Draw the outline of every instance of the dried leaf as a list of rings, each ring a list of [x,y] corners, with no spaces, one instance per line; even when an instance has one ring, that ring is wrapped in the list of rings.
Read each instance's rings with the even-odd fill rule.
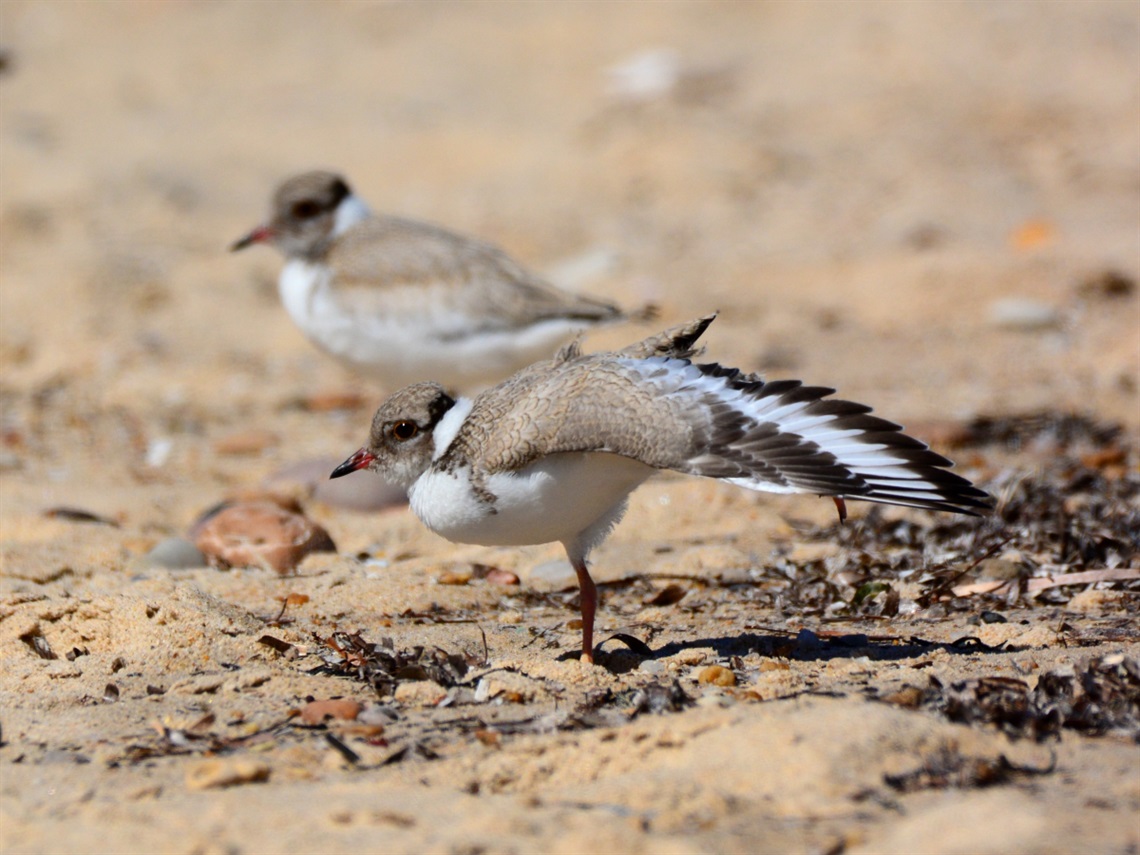
[[[42,513],[46,517],[74,522],[92,523],[106,525],[116,528],[120,527],[120,522],[111,518],[81,509],[72,507],[61,506],[47,509]]]
[[[1100,582],[1127,581],[1140,580],[1140,568],[1127,567],[1070,573],[1062,573],[1055,576],[1036,577],[1027,580],[1024,585],[1026,593],[1033,594],[1060,586],[1090,584]],[[1006,588],[1016,580],[1008,580],[987,581],[958,586],[951,589],[954,596],[963,597],[979,594],[994,593]]]
[[[852,601],[852,606],[858,606],[867,600],[873,599],[880,593],[890,590],[890,584],[879,581],[862,584],[856,591]]]
[[[279,653],[284,654],[294,649],[294,645],[266,634],[262,636],[258,639],[258,643],[271,648]]]
[[[38,626],[35,629],[21,636],[20,640],[24,642],[39,658],[47,660],[56,660],[58,657],[52,649],[50,643],[41,635]]]
[[[327,731],[324,735],[326,742],[338,752],[349,764],[354,765],[358,764],[360,760],[360,756],[346,745],[345,743],[334,734]]]
[[[675,604],[685,597],[688,592],[686,588],[678,584],[671,584],[647,599],[643,600],[643,604],[649,606],[667,606]]]

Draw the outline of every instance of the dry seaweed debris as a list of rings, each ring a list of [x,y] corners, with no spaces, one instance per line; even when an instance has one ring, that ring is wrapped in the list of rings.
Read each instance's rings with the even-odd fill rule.
[[[435,711],[469,705],[479,707],[490,703],[498,709],[493,713],[422,719],[415,717],[404,724],[408,734],[415,730],[418,739],[434,740],[446,733],[457,733],[497,744],[501,736],[619,726],[641,715],[679,712],[694,703],[676,680],[667,685],[654,681],[623,691],[599,689],[551,711],[520,715],[528,703],[524,696],[512,691],[493,692],[489,676],[497,672],[525,673],[513,667],[488,668],[485,651],[483,657],[448,652],[436,647],[418,647],[400,651],[387,636],[374,644],[365,640],[360,633],[338,633],[328,638],[315,637],[317,654],[324,663],[311,672],[349,677],[370,684],[380,697],[392,695],[401,682],[431,680],[448,691],[432,706]],[[544,678],[529,678],[547,683],[547,690],[556,698],[564,698],[567,688]]]
[[[925,690],[912,687],[884,700],[938,711],[952,721],[967,724],[989,723],[1015,738],[1031,738],[1039,742],[1052,739],[1059,740],[1064,728],[1095,736],[1115,736],[1140,743],[1140,662],[1118,653],[1094,658],[1075,667],[1056,669],[1041,675],[1034,687],[1019,679],[991,676],[958,681],[945,686],[933,676]]]
[[[928,756],[924,757],[921,764],[915,769],[905,773],[884,775],[884,782],[894,790],[905,793],[928,789],[965,789],[986,787],[1006,783],[1018,777],[1038,776],[1051,774],[1056,767],[1055,755],[1047,767],[1038,768],[1014,764],[1002,753],[995,758],[970,756],[961,752],[955,745],[944,745]]]
[[[975,609],[967,595],[984,594],[990,602],[1061,605],[1092,584],[1111,585],[1114,590],[1140,593],[1140,450],[1128,444],[1123,429],[1080,416],[1044,412],[1015,417],[981,417],[958,431],[948,444],[979,450],[980,465],[992,473],[983,485],[998,500],[993,516],[979,520],[941,515],[897,514],[876,505],[852,524],[822,526],[794,523],[801,540],[837,543],[840,550],[824,558],[795,562],[792,545],[782,548],[770,570],[788,584],[768,594],[772,605],[789,614],[888,616],[918,608]],[[918,582],[924,590],[912,603],[899,602],[894,582]],[[970,585],[996,566],[1006,573],[1001,579]],[[1139,597],[1128,597],[1121,606],[1132,611],[1140,608]],[[1006,459],[1004,467],[988,461],[990,457]]]
[[[486,654],[481,658],[469,654],[449,653],[437,647],[416,646],[408,650],[397,649],[392,637],[385,637],[375,644],[366,641],[360,633],[337,632],[325,639],[313,634],[318,654],[324,663],[316,671],[356,678],[372,686],[380,697],[390,695],[400,682],[430,680],[446,688],[457,686],[463,682],[471,666],[486,664]]]
[[[154,722],[152,726],[158,736],[154,741],[133,743],[126,747],[121,759],[112,760],[109,765],[114,768],[119,762],[138,763],[154,758],[195,754],[216,755],[230,752],[274,739],[291,725],[289,716],[238,736],[227,736],[216,732],[214,726],[218,720],[213,712],[208,712],[192,723],[175,726],[168,722]]]

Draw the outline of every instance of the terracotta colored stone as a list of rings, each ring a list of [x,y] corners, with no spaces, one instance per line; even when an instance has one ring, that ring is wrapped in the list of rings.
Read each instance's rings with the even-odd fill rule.
[[[485,580],[491,584],[507,586],[520,585],[520,578],[513,572],[499,568],[491,568],[485,572]]]
[[[300,711],[301,720],[308,725],[319,725],[328,719],[355,720],[363,708],[357,700],[343,699],[337,699],[315,700],[305,705]]]
[[[225,508],[205,521],[196,533],[195,544],[215,566],[227,567],[238,566],[269,567],[284,574],[295,568],[307,554],[318,551],[335,552],[335,544],[324,529],[301,514],[294,513],[268,501],[236,503]]]
[[[463,571],[449,570],[441,573],[437,580],[438,584],[447,585],[459,586],[468,584],[473,577],[471,571]]]

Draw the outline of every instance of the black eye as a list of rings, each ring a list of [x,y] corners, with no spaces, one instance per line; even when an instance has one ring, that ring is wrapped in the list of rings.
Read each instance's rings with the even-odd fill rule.
[[[419,428],[415,422],[407,420],[395,422],[390,429],[390,433],[393,438],[401,442],[409,440],[418,434]]]
[[[294,204],[291,209],[292,217],[299,219],[309,219],[317,216],[320,212],[320,207],[315,201],[309,200],[303,200]]]

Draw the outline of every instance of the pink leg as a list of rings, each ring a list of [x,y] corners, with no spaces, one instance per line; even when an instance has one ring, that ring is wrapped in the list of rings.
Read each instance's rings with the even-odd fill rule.
[[[582,625],[582,648],[581,661],[586,663],[593,664],[593,631],[597,602],[597,588],[589,573],[585,561],[581,559],[572,559],[572,564],[576,572],[580,587],[580,598]]]
[[[836,506],[839,516],[840,523],[844,523],[847,517],[847,511],[845,502],[843,497],[833,496],[833,500]]]

